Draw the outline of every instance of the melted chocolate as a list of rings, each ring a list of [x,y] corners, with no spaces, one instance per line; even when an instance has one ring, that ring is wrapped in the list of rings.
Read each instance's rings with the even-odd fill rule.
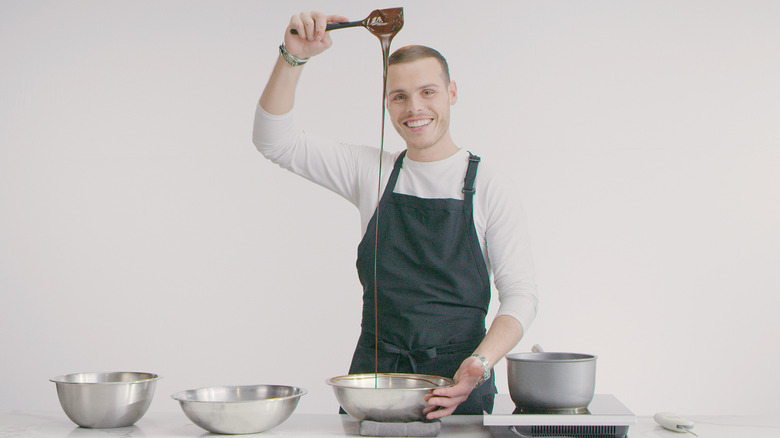
[[[379,177],[377,193],[377,200],[374,257],[374,291],[375,341],[375,388],[378,381],[378,300],[377,273],[377,259],[379,232],[379,202],[381,198],[382,162],[384,147],[387,83],[387,74],[390,43],[394,37],[403,27],[403,8],[391,8],[393,9],[375,10],[364,21],[364,25],[371,33],[380,39],[383,58],[383,86],[382,109],[382,124],[379,161]]]

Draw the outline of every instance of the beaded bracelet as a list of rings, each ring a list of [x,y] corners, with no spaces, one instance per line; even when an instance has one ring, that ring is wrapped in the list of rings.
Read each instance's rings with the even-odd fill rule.
[[[286,49],[283,42],[279,47],[280,54],[288,64],[294,67],[300,66],[304,64],[308,61],[308,58],[304,59],[300,59],[290,54]]]

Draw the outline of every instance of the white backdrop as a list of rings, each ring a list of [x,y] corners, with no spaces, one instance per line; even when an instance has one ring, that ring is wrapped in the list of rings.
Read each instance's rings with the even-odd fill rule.
[[[207,385],[270,383],[299,385],[309,390],[298,412],[335,413],[338,405],[324,380],[345,373],[359,329],[361,291],[353,264],[360,235],[357,211],[348,202],[265,161],[250,143],[255,104],[271,70],[288,18],[301,10],[321,9],[362,20],[373,8],[405,6],[406,23],[392,47],[415,43],[437,47],[448,59],[461,96],[453,111],[453,139],[508,172],[521,191],[532,234],[541,302],[538,318],[516,350],[540,343],[548,349],[599,354],[597,392],[614,393],[639,415],[670,409],[685,414],[779,412],[780,219],[780,3],[773,1],[425,1],[421,2],[303,1],[0,1],[0,6],[0,345],[0,409],[60,410],[50,376],[79,371],[136,370],[162,374],[151,410],[178,410],[172,392]],[[297,100],[297,120],[307,130],[353,143],[379,144],[382,62],[377,39],[361,28],[334,31],[334,48],[306,65]],[[497,366],[500,392],[507,393],[504,363]],[[403,142],[391,131],[386,148],[400,149]]]

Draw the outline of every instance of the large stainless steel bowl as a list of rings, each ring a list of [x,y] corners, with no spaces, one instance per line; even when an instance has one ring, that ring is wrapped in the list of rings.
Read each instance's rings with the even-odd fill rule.
[[[55,383],[60,403],[67,416],[77,425],[87,428],[111,428],[131,426],[145,414],[152,401],[158,375],[144,372],[113,372],[99,373],[92,372],[63,375],[55,377],[49,380]]]
[[[510,397],[520,410],[539,411],[584,410],[592,400],[595,388],[596,356],[587,354],[548,352],[518,353],[506,355]]]
[[[285,421],[295,411],[301,396],[306,395],[306,390],[297,387],[276,385],[252,385],[250,386],[228,386],[208,387],[183,391],[172,395],[173,399],[178,400],[186,416],[197,425],[210,432],[221,434],[245,434],[262,432],[271,429]]]
[[[423,398],[434,389],[454,385],[453,379],[435,376],[411,374],[372,374],[347,375],[331,378],[326,382],[331,386],[340,405],[349,415],[358,420],[369,420],[381,422],[408,422],[424,420],[423,410],[430,406]]]

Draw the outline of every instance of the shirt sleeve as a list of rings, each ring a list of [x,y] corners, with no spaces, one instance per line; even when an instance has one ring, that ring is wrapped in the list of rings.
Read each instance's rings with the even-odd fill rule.
[[[358,204],[358,171],[361,152],[366,148],[339,143],[310,135],[295,126],[292,112],[282,115],[274,115],[267,113],[259,104],[256,109],[253,130],[253,143],[260,153],[274,163],[340,195],[356,205]]]
[[[507,315],[516,319],[522,326],[525,334],[536,316],[538,305],[538,295],[534,275],[534,267],[529,236],[524,212],[518,197],[503,180],[492,178],[490,182],[484,189],[486,193],[483,199],[486,216],[486,252],[500,303],[497,315]]]

